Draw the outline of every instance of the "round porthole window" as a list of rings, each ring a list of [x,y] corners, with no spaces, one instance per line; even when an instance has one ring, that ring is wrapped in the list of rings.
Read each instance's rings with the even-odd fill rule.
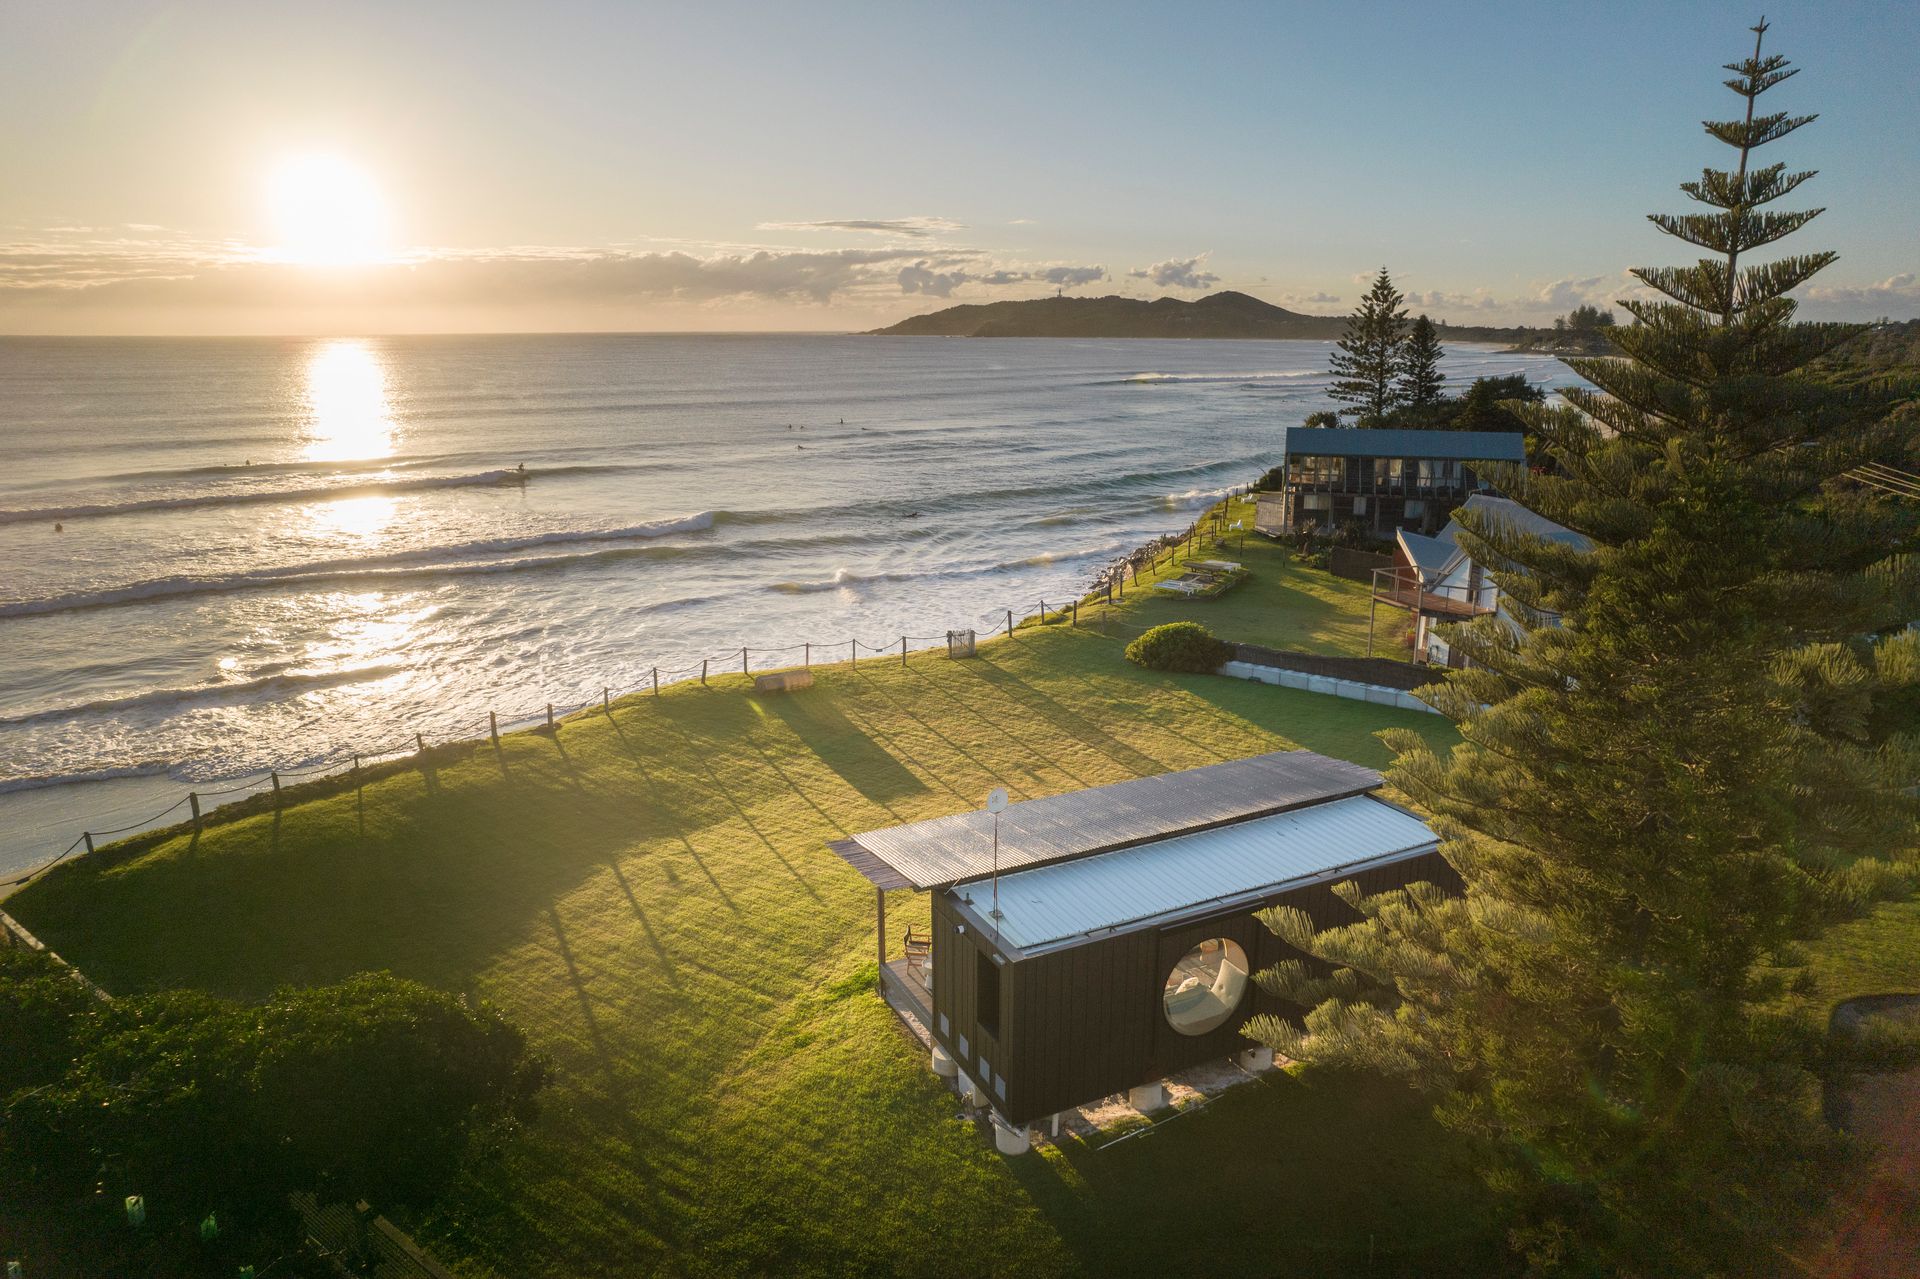
[[[1174,967],[1166,980],[1163,996],[1166,1016],[1171,1026],[1180,1033],[1192,1036],[1202,1035],[1223,1025],[1235,1013],[1248,985],[1249,965],[1243,947],[1227,938],[1213,938],[1194,946]]]

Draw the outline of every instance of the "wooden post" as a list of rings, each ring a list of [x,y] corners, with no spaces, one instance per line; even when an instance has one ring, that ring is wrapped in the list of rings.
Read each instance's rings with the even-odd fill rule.
[[[876,886],[878,959],[879,965],[883,970],[887,960],[886,915],[884,890]]]
[[[610,717],[611,713],[610,702],[610,689],[603,686],[603,711]]]
[[[857,659],[858,643],[857,638],[850,641],[851,664],[857,667]]]
[[[91,854],[94,850],[94,843],[92,833],[83,832],[83,839],[87,853]]]
[[[423,734],[416,733],[417,752],[423,755],[427,749]]]
[[[190,792],[188,797],[190,805],[191,819],[196,833],[201,829],[202,819],[200,800],[197,792]]]
[[[1077,627],[1077,617],[1078,599],[1073,600],[1070,627]]]
[[[547,726],[550,731],[556,731],[553,705],[549,702],[546,706],[546,720]]]
[[[707,683],[708,663],[708,659],[703,658],[701,666],[700,682],[704,687]]]
[[[659,697],[659,686],[658,671],[657,666],[651,669],[652,686],[653,696]]]
[[[277,770],[272,770],[270,774],[272,788],[274,795],[274,805],[277,810],[281,804],[281,781]]]
[[[1370,596],[1369,619],[1369,629],[1367,651],[1367,655],[1370,659],[1373,655],[1375,616],[1377,608],[1377,596]]]
[[[360,757],[359,753],[354,753],[352,757],[352,773],[357,787],[359,784],[359,774],[361,770]]]
[[[903,668],[907,666],[907,638],[903,636],[901,640],[901,658]]]
[[[1009,609],[1006,614],[1006,632],[1009,638],[1013,636],[1013,619],[1011,611]]]
[[[810,642],[803,644],[803,666],[810,669]]]
[[[499,733],[497,723],[497,712],[489,711],[490,729],[490,740],[496,751],[500,745]]]
[[[744,645],[741,652],[742,668],[743,675],[748,673],[748,650]]]

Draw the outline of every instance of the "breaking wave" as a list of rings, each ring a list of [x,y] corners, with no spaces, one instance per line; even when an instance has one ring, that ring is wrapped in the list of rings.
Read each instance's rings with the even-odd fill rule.
[[[202,577],[180,576],[155,579],[122,586],[0,604],[0,618],[32,616],[139,603],[153,600],[263,589],[278,589],[537,570],[645,553],[643,548],[615,548],[578,554],[459,562],[481,556],[507,554],[548,545],[602,541],[647,541],[674,533],[700,531],[713,527],[714,512],[706,512],[619,529],[566,531],[478,541],[353,560],[331,561]]]

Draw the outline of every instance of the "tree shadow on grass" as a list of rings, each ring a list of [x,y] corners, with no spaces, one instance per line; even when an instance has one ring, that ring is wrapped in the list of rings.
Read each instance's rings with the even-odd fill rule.
[[[1407,1088],[1377,1077],[1307,1072],[1298,1077],[1278,1073],[1215,1098],[1200,1112],[1163,1120],[1157,1128],[1104,1147],[1064,1138],[1054,1157],[1011,1160],[1010,1170],[1091,1275],[1226,1274],[1246,1269],[1250,1239],[1260,1241],[1258,1272],[1354,1276],[1502,1276],[1519,1270],[1504,1247],[1492,1199],[1475,1174],[1472,1147],[1439,1127]]]
[[[1062,703],[1007,667],[998,664],[983,654],[980,660],[966,664],[967,671],[1037,717],[1052,724],[1070,736],[1105,755],[1122,769],[1134,776],[1146,776],[1167,771],[1171,765],[1119,739],[1084,714]]]
[[[807,697],[804,693],[767,699],[760,703],[778,717],[830,768],[866,799],[892,812],[891,802],[928,791],[924,782],[850,720],[832,699]]]

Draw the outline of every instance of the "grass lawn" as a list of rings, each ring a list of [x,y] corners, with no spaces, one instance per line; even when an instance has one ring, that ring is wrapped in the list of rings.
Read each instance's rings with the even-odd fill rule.
[[[1214,677],[1153,675],[1123,663],[1116,639],[1058,627],[1028,627],[961,663],[932,653],[821,670],[814,690],[756,698],[739,676],[567,719],[556,736],[522,733],[348,790],[172,837],[149,848],[109,850],[58,869],[10,898],[6,908],[111,991],[191,985],[237,996],[379,968],[495,1001],[553,1060],[555,1079],[538,1122],[413,1227],[440,1258],[473,1275],[569,1276],[671,1273],[1151,1274],[1243,1271],[1370,1275],[1491,1274],[1508,1265],[1464,1151],[1386,1084],[1312,1074],[1270,1077],[1135,1140],[1005,1160],[970,1126],[871,990],[873,892],[822,845],[843,834],[974,806],[994,783],[1029,797],[1294,745],[1376,765],[1387,759],[1374,730],[1407,724],[1445,742],[1453,728],[1437,717]],[[1303,622],[1301,642],[1332,622]]]
[[[1200,621],[1221,638],[1276,648],[1349,656],[1367,655],[1370,586],[1296,563],[1286,547],[1252,531],[1255,503],[1247,497],[1230,501],[1225,522],[1244,521],[1245,534],[1231,533],[1225,543],[1198,548],[1193,558],[1226,560],[1243,564],[1250,572],[1249,580],[1214,600],[1193,600],[1150,589],[1152,581],[1178,576],[1182,567],[1171,564],[1152,574],[1143,573],[1138,590],[1130,581],[1123,602],[1102,613],[1106,629],[1115,634],[1135,634],[1154,625],[1181,620]],[[1381,608],[1377,619],[1376,656],[1405,656],[1391,647],[1406,629],[1406,613],[1399,609]]]

